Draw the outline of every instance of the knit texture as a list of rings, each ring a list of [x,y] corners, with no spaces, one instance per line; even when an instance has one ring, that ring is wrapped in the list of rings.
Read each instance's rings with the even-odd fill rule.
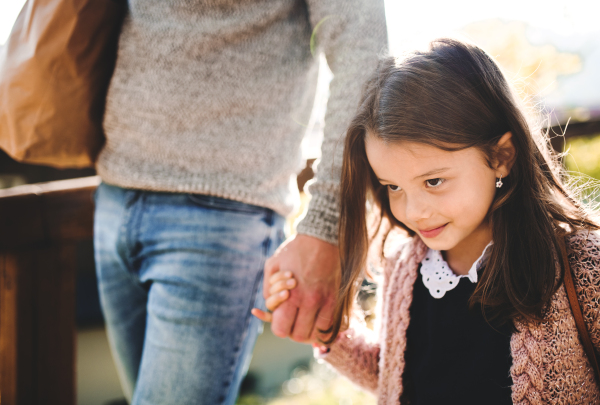
[[[295,176],[302,167],[300,145],[308,123],[315,95],[319,53],[323,51],[333,75],[325,123],[321,162],[318,166],[317,180],[310,188],[312,199],[306,216],[298,227],[299,232],[337,243],[338,193],[344,133],[357,107],[362,85],[376,66],[379,54],[388,46],[383,0],[129,0],[130,8],[122,29],[116,66],[107,97],[104,125],[107,141],[99,157],[97,169],[104,182],[123,187],[158,191],[208,194],[270,208],[283,215],[289,214],[299,201]],[[315,47],[311,54],[311,36],[314,32]]]
[[[564,287],[560,286],[551,300],[547,319],[543,322],[515,322],[517,331],[511,336],[511,353],[513,360],[511,370],[513,403],[520,405],[555,404],[600,404],[600,391],[595,379],[594,372],[582,346]],[[340,334],[325,359],[342,373],[357,384],[378,395],[378,404],[398,404],[402,395],[402,378],[406,345],[406,331],[410,321],[409,310],[412,300],[413,286],[417,278],[418,266],[428,249],[419,238],[415,237],[388,260],[384,273],[381,324],[378,337],[369,345],[354,328]],[[600,233],[583,231],[570,237],[568,241],[569,261],[574,272],[576,288],[588,329],[596,349],[600,351]],[[364,367],[375,363],[379,366]]]

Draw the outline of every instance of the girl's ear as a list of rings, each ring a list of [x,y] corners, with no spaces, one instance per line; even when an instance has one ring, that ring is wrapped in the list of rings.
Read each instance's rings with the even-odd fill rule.
[[[497,177],[501,176],[506,178],[509,174],[514,163],[516,156],[516,151],[512,139],[512,134],[510,131],[502,135],[495,148],[495,154],[493,162],[494,169],[497,173]]]

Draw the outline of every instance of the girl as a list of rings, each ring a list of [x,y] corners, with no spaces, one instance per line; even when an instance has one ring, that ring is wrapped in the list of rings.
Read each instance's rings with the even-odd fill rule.
[[[480,48],[445,38],[432,42],[428,51],[415,53],[401,61],[385,59],[367,85],[357,113],[347,132],[341,183],[341,206],[339,240],[342,268],[340,295],[326,349],[320,349],[327,361],[358,384],[378,394],[378,404],[600,404],[600,392],[589,360],[585,355],[562,281],[561,247],[565,240],[579,300],[596,350],[600,347],[600,240],[598,224],[561,181],[561,172],[541,131],[528,123],[499,67]],[[380,213],[379,235],[390,225],[404,229],[410,237],[385,263],[381,292],[378,334],[373,338],[369,330],[349,319],[367,260],[367,251],[374,234],[367,231],[367,201]],[[286,298],[296,283],[290,273],[273,273],[268,308],[273,309]],[[256,315],[268,321],[269,314],[254,310]]]

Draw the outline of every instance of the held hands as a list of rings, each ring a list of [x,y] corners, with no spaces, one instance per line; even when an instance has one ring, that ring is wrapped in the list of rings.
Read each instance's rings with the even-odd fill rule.
[[[293,277],[293,272],[284,272],[278,271],[271,276],[269,280],[270,285],[269,296],[266,300],[266,306],[269,312],[263,311],[257,308],[252,309],[251,313],[259,319],[265,322],[272,322],[272,313],[278,306],[289,298],[290,291],[296,287],[296,281]],[[324,356],[329,352],[329,348],[325,346],[321,345],[316,342],[312,342],[312,346],[316,349],[318,356]]]
[[[252,309],[251,313],[264,322],[272,322],[272,313],[278,306],[289,298],[290,292],[289,290],[293,289],[296,285],[296,281],[293,277],[293,272],[282,272],[278,271],[271,276],[269,280],[270,285],[269,296],[266,300],[266,306],[269,312],[263,311],[257,308]]]
[[[281,278],[275,278],[275,284],[288,279],[285,273],[290,272],[296,283],[296,288],[280,290],[281,285],[272,290],[284,295],[272,299],[269,304],[277,303],[271,317],[271,329],[275,335],[282,338],[288,337],[297,342],[316,342],[320,336],[318,331],[328,329],[331,325],[331,321],[341,274],[339,260],[339,252],[337,246],[307,235],[299,234],[285,241],[265,264],[263,293],[266,299],[271,298],[271,277],[277,273],[284,273]]]

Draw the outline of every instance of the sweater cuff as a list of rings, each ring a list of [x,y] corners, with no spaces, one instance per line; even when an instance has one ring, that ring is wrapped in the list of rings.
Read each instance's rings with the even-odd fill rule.
[[[312,195],[312,197],[306,214],[297,225],[297,233],[314,237],[337,246],[338,238],[339,206],[337,196],[337,189],[325,194],[320,193]]]
[[[356,353],[354,353],[356,348],[356,342],[353,342],[355,332],[351,329],[341,332],[340,332],[336,340],[327,348],[327,352],[322,354],[321,357],[322,358],[334,366],[343,365],[347,366],[356,363],[357,359]]]
[[[368,345],[365,340],[365,336],[357,336],[356,331],[350,329],[341,333],[336,340],[328,349],[326,353],[320,353],[319,357],[331,365],[356,384],[369,391],[376,394],[377,390],[378,374],[379,348],[373,345]]]

